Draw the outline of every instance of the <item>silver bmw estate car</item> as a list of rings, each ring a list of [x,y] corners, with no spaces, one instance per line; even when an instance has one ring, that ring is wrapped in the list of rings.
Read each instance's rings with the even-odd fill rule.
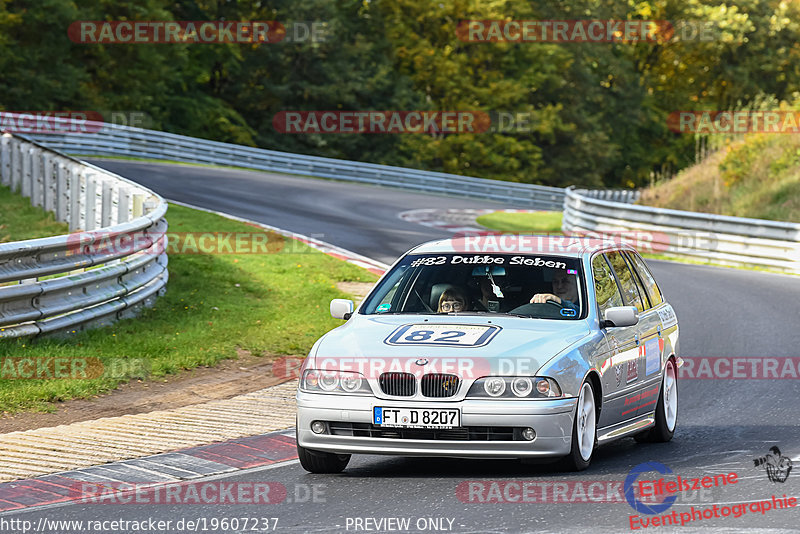
[[[678,319],[640,255],[629,245],[588,239],[529,236],[488,236],[450,239],[423,244],[406,253],[388,270],[356,310],[351,300],[332,300],[331,315],[347,321],[318,340],[303,363],[297,397],[297,450],[303,468],[314,473],[342,472],[353,453],[429,456],[512,458],[560,458],[566,469],[581,470],[589,466],[596,446],[630,435],[642,441],[669,441],[675,432],[677,417]]]

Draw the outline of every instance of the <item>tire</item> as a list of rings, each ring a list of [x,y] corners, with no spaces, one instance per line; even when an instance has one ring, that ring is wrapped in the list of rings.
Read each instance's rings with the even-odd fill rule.
[[[301,446],[297,445],[298,456],[302,467],[308,472],[320,474],[333,474],[342,472],[346,467],[350,461],[351,455],[347,454],[338,454],[311,450]]]
[[[573,471],[583,471],[590,465],[596,443],[597,421],[597,411],[593,389],[590,382],[586,380],[581,388],[577,403],[572,432],[571,451],[563,460],[564,468]]]
[[[677,424],[678,397],[677,390],[677,370],[674,362],[671,358],[666,364],[663,378],[655,413],[655,425],[647,431],[641,433],[634,436],[635,439],[640,442],[667,442],[671,440],[674,434]]]

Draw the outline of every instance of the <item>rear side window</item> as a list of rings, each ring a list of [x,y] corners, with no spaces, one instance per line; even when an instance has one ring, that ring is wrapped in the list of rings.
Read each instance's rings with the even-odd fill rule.
[[[629,269],[633,275],[633,279],[637,287],[639,294],[643,301],[644,307],[649,310],[652,306],[648,295],[645,289],[641,279],[632,263],[632,262],[627,252],[622,253],[626,260]]]
[[[640,295],[634,276],[631,272],[625,259],[619,251],[605,253],[613,269],[619,283],[625,305],[631,306],[635,306],[639,312],[643,312],[645,308],[642,297]]]
[[[609,266],[602,255],[597,255],[592,261],[592,269],[594,277],[595,290],[596,300],[599,306],[601,319],[604,318],[604,313],[607,308],[623,305],[623,300],[616,282]]]
[[[637,253],[627,253],[632,262],[646,290],[653,308],[662,302],[663,302],[663,297],[655,280],[642,258]]]

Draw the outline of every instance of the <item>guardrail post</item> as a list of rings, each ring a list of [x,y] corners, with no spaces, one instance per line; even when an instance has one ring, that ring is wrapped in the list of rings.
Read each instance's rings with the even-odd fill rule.
[[[129,188],[125,187],[120,187],[119,189],[118,212],[117,223],[123,223],[128,221],[130,216],[131,195]]]
[[[153,197],[148,197],[143,203],[143,214],[149,213],[155,209],[158,205],[158,199]]]
[[[41,207],[43,204],[43,175],[44,171],[42,163],[42,150],[34,146],[31,150],[31,204],[36,207]]]
[[[56,173],[55,196],[55,211],[56,219],[61,222],[69,223],[68,214],[68,202],[69,196],[67,175],[68,173],[67,169],[64,163],[59,160],[56,160]]]
[[[6,133],[1,135],[0,136],[0,184],[6,186],[10,186],[11,182],[11,154],[12,138],[10,134]]]
[[[11,174],[11,188],[13,192],[17,192],[20,190],[22,179],[22,150],[21,143],[14,139],[11,140],[11,169],[10,167]]]
[[[32,145],[23,142],[21,150],[22,162],[21,192],[22,196],[29,198],[31,197],[32,185],[31,163],[32,157]]]
[[[47,152],[45,152],[42,157],[43,163],[43,206],[46,211],[50,212],[54,212],[55,208],[56,182],[54,171],[54,161],[52,156]]]
[[[140,194],[134,194],[133,197],[133,210],[132,217],[137,218],[143,215],[144,211],[143,209],[144,205],[144,195]]]
[[[82,174],[77,164],[71,164],[68,169],[70,174],[69,185],[69,201],[68,205],[69,211],[69,223],[70,231],[76,231],[82,228],[81,221],[81,197],[81,188]]]
[[[96,229],[97,204],[97,182],[93,174],[88,174],[86,177],[85,212],[85,221],[84,230],[89,231]]]
[[[101,200],[102,204],[101,211],[101,226],[104,227],[112,225],[112,211],[113,189],[110,181],[102,181],[102,187]]]

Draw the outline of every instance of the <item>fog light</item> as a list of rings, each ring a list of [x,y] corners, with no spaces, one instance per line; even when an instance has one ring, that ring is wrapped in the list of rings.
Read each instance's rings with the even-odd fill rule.
[[[536,436],[536,434],[533,428],[527,427],[522,430],[521,434],[523,438],[524,439],[530,441],[534,440]]]
[[[321,434],[325,433],[326,427],[324,423],[320,421],[313,421],[311,424],[311,430],[316,434]]]

